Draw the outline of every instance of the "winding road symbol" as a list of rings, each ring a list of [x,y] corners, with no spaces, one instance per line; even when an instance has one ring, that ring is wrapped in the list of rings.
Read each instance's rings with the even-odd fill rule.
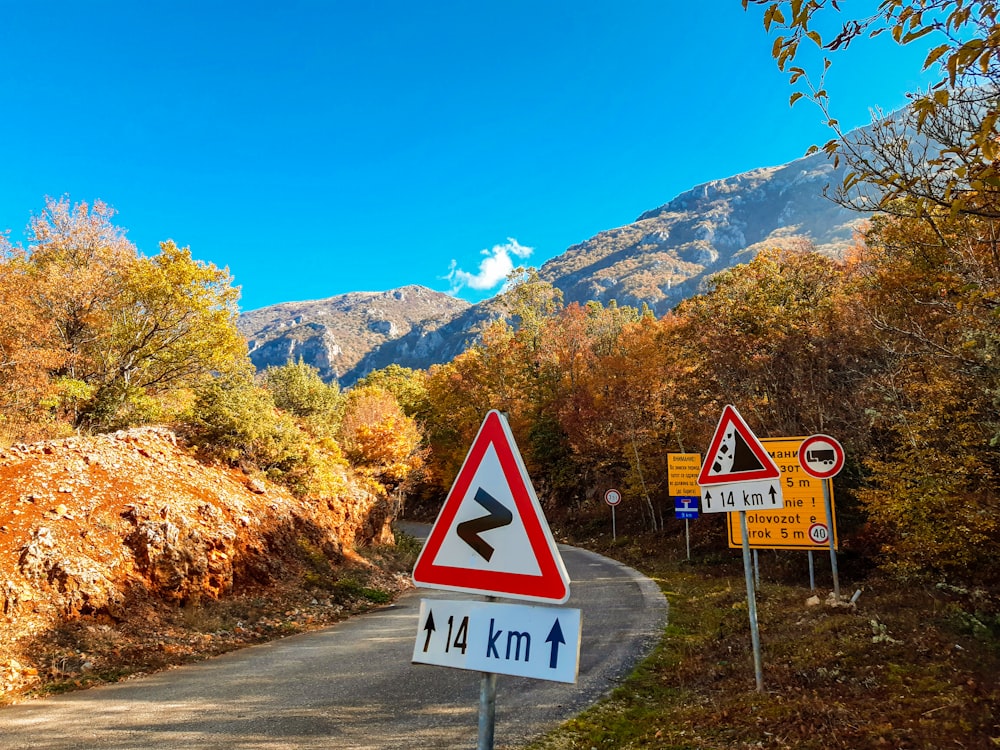
[[[413,570],[413,581],[416,586],[547,603],[563,604],[569,597],[569,578],[505,417],[492,409],[486,416],[418,557]]]
[[[489,562],[494,552],[494,548],[479,535],[487,531],[509,525],[513,522],[513,512],[501,503],[484,489],[479,487],[473,499],[488,511],[488,515],[483,516],[460,523],[455,528],[456,534],[480,556]]]

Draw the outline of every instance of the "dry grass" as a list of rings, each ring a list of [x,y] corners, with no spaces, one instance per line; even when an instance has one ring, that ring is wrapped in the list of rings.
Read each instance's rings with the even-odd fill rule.
[[[738,553],[716,551],[689,562],[678,558],[678,540],[652,535],[619,540],[613,547],[596,539],[587,544],[639,568],[659,581],[670,603],[670,621],[658,650],[609,698],[533,746],[537,750],[612,748],[666,748],[696,750],[751,748],[803,748],[857,750],[865,748],[1000,748],[1000,630],[995,598],[984,592],[968,592],[946,587],[907,585],[875,575],[851,582],[848,594],[863,584],[863,592],[853,607],[812,604],[801,555],[767,556],[757,597],[764,670],[764,693],[756,692],[744,579]]]

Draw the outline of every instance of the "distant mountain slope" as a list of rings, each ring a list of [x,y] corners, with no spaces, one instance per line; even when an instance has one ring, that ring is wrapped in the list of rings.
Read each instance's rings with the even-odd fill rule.
[[[817,252],[841,257],[865,217],[840,207],[823,196],[824,187],[840,183],[842,175],[821,152],[778,167],[762,168],[697,186],[656,209],[642,214],[633,224],[602,232],[541,266],[540,275],[563,291],[566,302],[593,300],[638,306],[646,302],[657,314],[663,314],[680,301],[698,292],[710,274],[752,258],[763,247],[806,247],[811,243]]]
[[[850,246],[855,232],[866,217],[840,207],[824,197],[824,188],[841,183],[842,174],[822,152],[780,166],[761,168],[697,186],[624,226],[602,232],[542,265],[539,275],[564,292],[564,302],[612,301],[638,307],[645,303],[659,315],[700,291],[711,274],[753,258],[759,250],[769,247],[812,247],[818,252],[838,257]],[[347,387],[367,373],[393,363],[420,369],[453,359],[473,342],[487,322],[501,315],[491,299],[473,306],[454,297],[416,286],[380,293],[354,293],[315,302],[287,303],[242,314],[239,325],[251,343],[251,357],[258,369],[300,358],[319,369],[325,380],[336,378]]]
[[[361,359],[385,343],[406,335],[416,326],[423,335],[428,335],[470,307],[469,302],[420,286],[412,285],[384,292],[356,292],[313,301],[283,303],[242,313],[237,324],[249,343],[251,360],[258,369],[285,364],[300,359],[318,369],[325,380],[338,379],[354,368]]]

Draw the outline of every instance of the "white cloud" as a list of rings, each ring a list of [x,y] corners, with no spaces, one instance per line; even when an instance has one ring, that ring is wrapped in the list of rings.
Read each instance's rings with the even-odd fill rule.
[[[455,294],[465,287],[481,291],[494,289],[504,283],[508,275],[515,267],[513,258],[527,258],[532,254],[533,248],[521,245],[516,239],[508,238],[507,243],[482,250],[481,254],[486,257],[480,262],[477,273],[471,273],[458,268],[456,260],[452,261],[450,270],[446,278],[451,282],[451,293]]]

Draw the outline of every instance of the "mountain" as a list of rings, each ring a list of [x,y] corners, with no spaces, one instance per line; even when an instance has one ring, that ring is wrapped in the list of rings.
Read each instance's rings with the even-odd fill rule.
[[[806,248],[841,258],[866,216],[840,207],[824,196],[825,187],[842,182],[843,168],[836,169],[824,153],[819,152],[781,166],[760,168],[693,187],[660,207],[643,213],[632,223],[599,233],[544,264],[538,274],[563,292],[565,303],[596,301],[639,307],[644,303],[660,316],[684,299],[702,291],[707,280],[718,271],[749,260],[765,247]],[[492,300],[473,305],[422,287],[412,286],[381,293],[355,293],[314,302],[286,303],[242,314],[239,326],[250,341],[252,361],[260,368],[301,358],[319,368],[322,376],[348,386],[369,372],[394,363],[416,369],[451,360],[473,342],[486,323],[502,314]]]
[[[470,307],[469,302],[420,286],[412,285],[384,292],[358,292],[335,296],[324,300],[283,303],[242,313],[238,321],[238,328],[248,340],[252,362],[260,370],[301,359],[318,369],[324,380],[341,379],[344,374],[355,369],[359,361],[385,344],[409,333],[416,327],[422,337],[429,335]]]
[[[716,272],[751,259],[762,249],[776,246],[788,248],[813,246],[814,251],[841,258],[865,217],[836,205],[824,196],[824,187],[840,183],[843,169],[835,169],[824,153],[817,153],[782,166],[762,168],[700,185],[679,195],[665,205],[645,213],[629,225],[602,232],[541,266],[540,276],[563,291],[565,302],[596,300],[634,306],[649,305],[657,315],[665,313],[682,300],[702,290],[705,280]]]

